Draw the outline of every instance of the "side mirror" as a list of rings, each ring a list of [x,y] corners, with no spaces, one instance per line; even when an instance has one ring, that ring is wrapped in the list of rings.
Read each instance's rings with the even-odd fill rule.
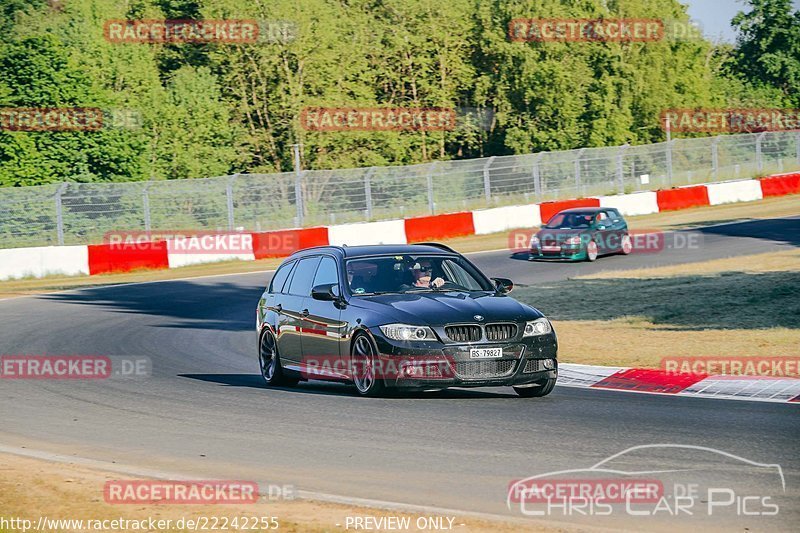
[[[311,295],[314,300],[327,301],[335,301],[339,299],[338,292],[338,284],[323,284],[312,287]]]
[[[495,287],[498,293],[505,294],[510,293],[513,289],[514,286],[512,280],[505,278],[491,278],[495,283]]]

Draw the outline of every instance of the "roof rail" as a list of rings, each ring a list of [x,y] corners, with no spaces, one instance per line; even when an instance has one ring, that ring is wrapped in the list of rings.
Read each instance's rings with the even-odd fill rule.
[[[321,249],[331,249],[331,248],[340,250],[344,252],[344,248],[342,246],[334,245],[320,245],[318,246],[308,247],[296,250],[291,254],[293,255],[300,252],[305,252],[310,250]]]
[[[434,247],[447,251],[454,253],[459,253],[450,247],[444,244],[435,242],[420,242],[418,243],[413,243],[416,245],[422,245]]]

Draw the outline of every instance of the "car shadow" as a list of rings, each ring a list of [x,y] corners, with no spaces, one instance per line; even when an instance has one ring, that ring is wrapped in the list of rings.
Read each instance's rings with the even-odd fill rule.
[[[147,283],[134,286],[118,285],[87,288],[81,290],[40,295],[35,298],[64,303],[92,306],[118,313],[128,313],[140,316],[154,316],[166,319],[151,327],[200,329],[226,331],[253,331],[255,327],[255,309],[265,284],[218,282],[211,283],[176,280],[162,283]]]
[[[748,237],[785,243],[795,246],[800,246],[800,217],[792,218],[761,219],[709,227],[700,227],[692,230],[705,234],[733,237]]]
[[[360,397],[354,386],[344,383],[317,381],[313,380],[301,383],[293,387],[267,387],[259,374],[178,374],[179,377],[227,386],[236,387],[252,388],[298,394],[352,397]],[[504,393],[475,389],[452,388],[438,391],[405,391],[393,389],[388,389],[387,394],[378,399],[388,400],[427,399],[449,400],[456,399],[505,398],[517,398],[516,393]]]

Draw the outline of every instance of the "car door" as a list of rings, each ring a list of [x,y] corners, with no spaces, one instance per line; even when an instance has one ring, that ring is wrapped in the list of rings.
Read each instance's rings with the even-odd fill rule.
[[[290,278],[293,270],[296,265],[296,261],[291,261],[279,267],[279,268],[273,276],[266,290],[263,295],[259,307],[259,311],[258,322],[260,326],[268,317],[268,313],[274,313],[275,317],[274,322],[270,320],[269,323],[274,326],[276,333],[282,320],[282,314],[284,295],[284,288],[288,285],[287,282]]]
[[[340,302],[316,300],[310,296],[310,290],[309,295],[304,301],[302,313],[306,316],[303,328],[302,349],[305,363],[308,368],[315,368],[324,372],[323,377],[331,377],[346,378],[346,361],[342,359],[340,345],[343,340],[342,335],[345,329],[341,319]],[[336,284],[336,294],[341,294],[341,278],[337,262],[332,256],[323,256],[316,271],[312,287],[327,284]]]
[[[284,367],[289,370],[295,370],[302,357],[302,332],[304,325],[305,317],[303,313],[305,301],[311,291],[311,285],[320,259],[318,255],[299,260],[292,273],[291,278],[288,282],[288,288],[282,296],[280,320],[278,327],[278,349]]]
[[[608,226],[608,232],[609,236],[608,240],[609,248],[608,252],[617,252],[621,250],[623,238],[627,233],[627,225],[625,221],[618,211],[614,209],[608,209],[606,212],[608,217],[605,222]]]
[[[597,213],[593,224],[596,236],[595,240],[598,246],[598,250],[599,254],[603,254],[610,253],[618,249],[619,245],[608,211],[601,211]]]

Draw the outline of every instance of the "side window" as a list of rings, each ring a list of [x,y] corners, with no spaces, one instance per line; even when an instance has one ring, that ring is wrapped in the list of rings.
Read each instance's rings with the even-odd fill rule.
[[[466,289],[474,291],[482,290],[482,288],[477,280],[472,277],[463,267],[454,261],[447,259],[442,262],[443,271],[445,269],[446,276],[452,278],[451,281]]]
[[[277,271],[273,277],[269,287],[268,292],[273,293],[278,293],[282,292],[285,283],[290,273],[296,262],[293,261],[281,266]]]
[[[325,284],[339,284],[339,279],[336,262],[333,258],[327,256],[322,258],[318,269],[317,270],[312,286],[315,286]]]
[[[311,292],[311,288],[313,277],[320,259],[319,257],[312,257],[300,260],[295,270],[294,274],[290,283],[288,293],[292,295],[305,296],[309,296]]]

